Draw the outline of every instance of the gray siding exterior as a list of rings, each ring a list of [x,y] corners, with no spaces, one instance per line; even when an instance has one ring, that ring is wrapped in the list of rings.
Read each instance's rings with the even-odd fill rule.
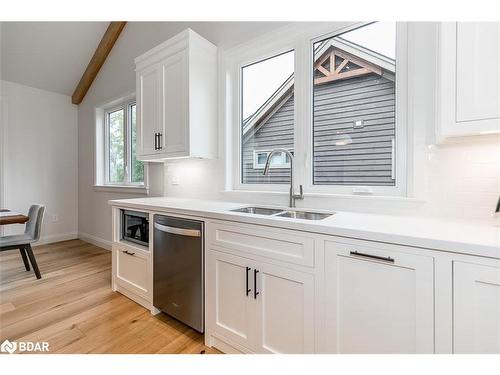
[[[242,148],[243,171],[242,182],[245,183],[255,184],[262,183],[272,183],[276,184],[283,183],[289,183],[290,179],[290,172],[289,168],[270,168],[268,176],[263,176],[263,169],[253,169],[254,150],[271,150],[275,148],[286,148],[292,151],[294,146],[294,133],[293,129],[294,123],[294,100],[292,95],[256,132],[245,141]]]
[[[374,73],[345,80],[331,82],[314,86],[314,131],[313,180],[315,184],[328,185],[355,185],[392,186],[396,183],[392,178],[392,141],[395,136],[395,82]],[[293,94],[254,134],[244,141],[242,152],[243,165],[242,183],[289,183],[289,168],[272,168],[268,176],[262,176],[262,169],[253,169],[253,150],[270,150],[279,146],[293,150]],[[347,135],[352,139],[352,143],[345,145],[334,145],[340,134]],[[365,127],[358,129],[353,127],[355,120],[362,120]]]

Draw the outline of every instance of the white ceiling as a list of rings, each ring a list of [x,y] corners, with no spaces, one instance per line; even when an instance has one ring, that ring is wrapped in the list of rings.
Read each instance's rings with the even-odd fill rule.
[[[67,95],[71,95],[76,87],[102,36],[107,28],[108,22],[1,22],[1,79]],[[165,34],[190,27],[218,46],[229,47],[245,41],[284,25],[280,22],[166,22],[162,23],[142,23],[141,27],[164,31]]]
[[[2,40],[1,55],[1,75],[2,79],[46,90],[68,95],[72,94],[92,56],[108,25],[108,22],[3,22],[1,33]]]

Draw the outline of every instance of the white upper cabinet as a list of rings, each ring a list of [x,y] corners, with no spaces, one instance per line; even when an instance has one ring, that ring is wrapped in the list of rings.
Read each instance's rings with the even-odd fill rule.
[[[212,44],[194,32],[188,29],[135,59],[136,68],[137,112],[137,152],[139,160],[148,161],[162,161],[167,159],[183,157],[216,158],[217,121],[217,48]]]
[[[480,354],[495,353],[500,354],[500,267],[482,265],[460,262],[454,262],[453,273],[453,292],[454,330],[453,334],[454,348],[454,353]]]
[[[438,102],[437,137],[438,143],[450,137],[476,135],[500,132],[500,22],[459,22],[457,23],[441,23],[439,37]]]

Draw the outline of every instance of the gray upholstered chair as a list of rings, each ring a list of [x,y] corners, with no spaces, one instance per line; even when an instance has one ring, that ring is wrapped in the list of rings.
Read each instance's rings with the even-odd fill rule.
[[[37,279],[42,278],[31,247],[31,244],[39,240],[45,208],[43,205],[32,205],[29,210],[28,214],[29,220],[26,225],[24,234],[4,236],[0,237],[0,251],[19,249],[27,272],[31,269],[28,260],[28,256]]]

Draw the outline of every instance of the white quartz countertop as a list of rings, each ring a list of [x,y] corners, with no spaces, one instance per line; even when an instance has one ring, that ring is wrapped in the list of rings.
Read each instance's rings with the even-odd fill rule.
[[[275,217],[234,212],[229,211],[236,208],[257,205],[230,202],[177,198],[160,197],[156,198],[142,198],[115,200],[108,201],[110,205],[141,210],[185,215],[213,219],[227,220],[330,235],[361,239],[430,249],[474,255],[500,258],[500,228],[488,223],[478,223],[429,218],[343,212],[336,211],[334,215],[322,220],[309,220]]]

